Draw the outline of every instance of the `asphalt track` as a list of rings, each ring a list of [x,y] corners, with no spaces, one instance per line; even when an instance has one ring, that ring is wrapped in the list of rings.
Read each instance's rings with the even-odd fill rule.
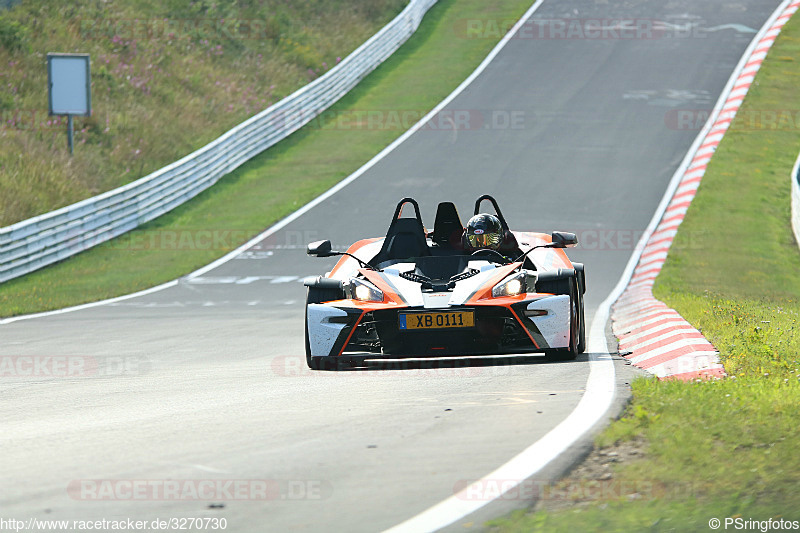
[[[483,477],[556,426],[577,405],[587,380],[587,356],[569,363],[545,363],[536,357],[445,363],[431,370],[424,364],[372,364],[368,370],[327,373],[304,369],[302,325],[304,290],[298,279],[326,271],[333,261],[305,258],[303,244],[323,237],[339,245],[385,233],[396,200],[404,196],[416,197],[430,226],[437,201],[454,200],[466,220],[479,194],[495,194],[512,228],[576,231],[585,245],[570,254],[587,265],[587,321],[614,286],[698,129],[674,127],[675,110],[709,110],[754,33],[778,5],[777,1],[604,2],[564,0],[544,2],[534,19],[633,19],[695,25],[712,31],[652,34],[652,38],[521,38],[510,41],[485,71],[447,107],[470,115],[469,128],[421,130],[346,187],[246,253],[206,273],[152,294],[79,311],[0,325],[0,357],[65,357],[90,369],[89,377],[7,376],[2,378],[0,500],[3,518],[96,519],[195,517],[226,517],[229,531],[378,531],[400,523],[453,494],[463,481]],[[151,482],[252,479],[277,481],[268,499],[229,499],[219,492],[209,501],[133,498],[67,490],[89,480],[113,480],[93,486],[120,488],[127,479]],[[570,465],[586,448],[585,439],[539,476],[544,482]],[[610,416],[626,398],[631,371],[617,360],[618,395]],[[531,502],[521,499],[490,505],[466,524]]]

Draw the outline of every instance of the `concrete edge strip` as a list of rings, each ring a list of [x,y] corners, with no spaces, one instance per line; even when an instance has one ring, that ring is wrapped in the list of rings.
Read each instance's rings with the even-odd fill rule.
[[[654,298],[652,291],[655,279],[662,268],[678,227],[683,220],[713,154],[727,131],[769,50],[783,26],[800,7],[800,0],[785,0],[772,14],[753,39],[737,65],[708,120],[673,177],[664,198],[669,201],[662,212],[658,226],[649,235],[641,255],[648,260],[639,262],[634,272],[632,283],[614,306],[612,313],[613,331],[620,341],[620,347],[626,357],[636,365],[660,377],[687,380],[723,376],[724,370],[715,351],[710,355],[707,347],[711,345],[700,333],[676,312]],[[635,342],[648,334],[648,327],[631,328],[650,317],[655,305],[663,311],[671,311],[681,319],[671,323],[672,331],[685,339],[702,339],[703,342],[675,342],[665,350],[659,343],[663,344],[663,336],[667,331],[656,323],[651,326],[653,333],[661,333],[651,337],[649,342]],[[657,240],[653,234],[660,234]]]

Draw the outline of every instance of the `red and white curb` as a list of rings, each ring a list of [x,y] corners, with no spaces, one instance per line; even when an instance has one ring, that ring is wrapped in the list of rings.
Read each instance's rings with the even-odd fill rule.
[[[725,372],[719,361],[718,352],[710,342],[675,311],[653,297],[652,287],[665,261],[672,242],[705,173],[709,162],[742,103],[760,67],[781,29],[800,6],[800,0],[785,2],[774,14],[771,22],[766,23],[743,56],[705,127],[696,140],[674,178],[667,196],[668,203],[655,229],[647,240],[627,288],[612,308],[613,333],[619,338],[620,352],[635,365],[661,378],[673,378],[685,380],[723,376]]]

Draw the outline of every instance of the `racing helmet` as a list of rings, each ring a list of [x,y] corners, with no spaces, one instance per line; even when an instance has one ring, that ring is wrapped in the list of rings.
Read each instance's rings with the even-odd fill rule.
[[[503,233],[501,222],[496,216],[489,214],[479,214],[472,217],[468,222],[464,233],[465,247],[470,250],[487,249],[497,250],[503,241]]]

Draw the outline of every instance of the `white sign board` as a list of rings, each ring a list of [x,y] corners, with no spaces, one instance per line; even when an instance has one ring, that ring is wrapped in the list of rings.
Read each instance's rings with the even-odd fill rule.
[[[91,115],[90,64],[89,54],[64,54],[48,53],[47,58],[48,71],[49,115],[82,115],[87,116]]]

